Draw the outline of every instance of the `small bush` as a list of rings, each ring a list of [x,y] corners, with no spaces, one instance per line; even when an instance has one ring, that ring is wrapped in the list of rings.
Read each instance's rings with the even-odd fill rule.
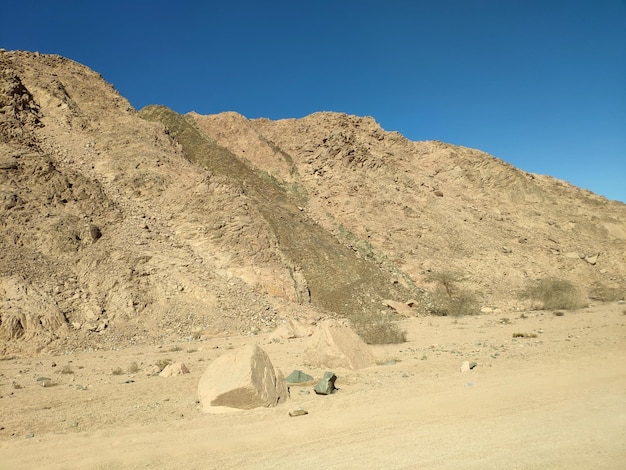
[[[589,298],[595,300],[606,302],[611,302],[615,301],[624,300],[624,289],[617,288],[613,287],[609,287],[599,282],[595,282],[592,286],[589,293]]]
[[[559,309],[574,310],[584,307],[585,303],[581,295],[572,283],[566,280],[551,278],[546,278],[533,281],[530,281],[526,289],[521,292],[521,297],[530,300],[534,306],[544,309]]]
[[[133,362],[128,366],[127,371],[129,374],[133,374],[138,372],[140,370],[138,365],[137,362]]]
[[[479,313],[479,302],[475,295],[470,291],[461,288],[459,284],[462,278],[462,274],[448,271],[433,273],[427,279],[428,282],[436,283],[436,287],[432,293],[432,300],[430,308],[430,313],[442,316],[456,316],[473,315]]]
[[[167,366],[172,363],[172,360],[170,359],[163,359],[162,360],[158,360],[155,364],[159,369],[161,371]]]
[[[376,314],[372,313],[358,316],[354,315],[350,319],[356,333],[368,344],[395,344],[405,342],[407,333],[399,328],[396,322],[392,320],[389,316],[382,313]]]
[[[65,365],[60,371],[61,374],[73,374],[74,372],[71,366],[68,364],[69,365]]]
[[[123,370],[119,367],[116,368],[112,370],[112,375],[121,375],[123,374]]]

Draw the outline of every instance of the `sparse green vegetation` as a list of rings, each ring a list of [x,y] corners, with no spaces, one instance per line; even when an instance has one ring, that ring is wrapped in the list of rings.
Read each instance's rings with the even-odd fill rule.
[[[347,244],[354,250],[358,252],[362,257],[374,261],[386,261],[385,255],[378,256],[373,247],[368,241],[359,239],[356,235],[349,230],[341,223],[338,227],[339,236],[345,241],[343,242]]]
[[[427,277],[428,281],[437,285],[432,293],[432,300],[429,309],[432,314],[443,316],[456,316],[473,315],[479,313],[479,303],[474,293],[466,289],[461,288],[459,285],[463,276],[459,273],[448,271],[441,271],[443,272],[433,273]]]
[[[573,284],[566,280],[554,278],[544,278],[534,281],[530,281],[527,287],[519,294],[522,298],[530,300],[535,308],[548,309],[558,309],[573,310],[581,308],[585,306],[584,300],[579,292]]]
[[[368,344],[392,344],[401,343],[406,341],[406,331],[400,329],[395,321],[389,316],[382,313],[369,313],[371,314],[354,315],[349,318],[356,333]]]
[[[609,287],[605,285],[600,282],[595,282],[592,286],[589,293],[589,298],[595,300],[606,302],[611,302],[615,301],[624,300],[625,293],[626,289],[622,289],[613,287]]]

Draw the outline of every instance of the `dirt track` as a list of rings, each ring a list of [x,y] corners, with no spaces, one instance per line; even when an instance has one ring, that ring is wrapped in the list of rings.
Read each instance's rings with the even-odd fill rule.
[[[373,348],[381,363],[392,359],[397,362],[357,371],[337,370],[339,391],[328,398],[309,393],[310,387],[291,387],[291,398],[284,406],[220,415],[203,415],[194,402],[196,382],[209,361],[228,348],[252,341],[258,342],[284,372],[300,367],[318,377],[324,370],[312,370],[303,364],[304,339],[272,344],[264,336],[227,338],[189,344],[177,351],[148,348],[118,351],[81,353],[71,357],[74,374],[53,374],[58,386],[45,388],[35,385],[35,377],[48,369],[54,360],[60,369],[68,357],[21,359],[0,362],[1,380],[0,468],[209,468],[454,468],[624,468],[626,459],[626,369],[623,365],[626,350],[624,304],[600,305],[558,317],[549,312],[532,312],[519,319],[519,313],[462,318],[420,318],[405,321],[409,342]],[[111,368],[136,360],[144,368],[152,358],[166,357],[187,362],[192,374],[174,378],[148,377],[142,372],[129,377],[111,375]],[[463,375],[458,368],[463,360],[477,361],[478,367]],[[302,406],[310,414],[290,419],[287,411]],[[537,338],[511,338],[517,332],[536,334]],[[25,388],[11,390],[12,380],[20,382]],[[88,384],[86,390],[76,390],[77,382]]]

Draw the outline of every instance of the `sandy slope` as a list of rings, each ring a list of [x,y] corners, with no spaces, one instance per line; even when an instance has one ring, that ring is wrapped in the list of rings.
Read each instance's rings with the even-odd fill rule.
[[[0,362],[0,469],[38,468],[254,468],[521,468],[623,468],[626,463],[626,353],[624,304],[599,305],[558,317],[549,312],[495,314],[461,319],[430,317],[407,320],[403,325],[409,333],[408,343],[373,347],[381,365],[359,371],[337,370],[339,391],[330,397],[317,396],[307,387],[291,387],[291,399],[281,407],[215,415],[202,414],[195,403],[195,386],[207,363],[229,348],[250,342],[259,342],[277,366],[287,373],[298,367],[318,377],[324,372],[304,366],[304,339],[272,344],[265,336],[223,338],[171,347],[86,352],[70,356],[7,360]],[[135,361],[143,368],[163,357],[187,362],[192,374],[175,378],[148,377],[143,371],[133,375],[111,376],[111,369]],[[45,373],[59,385],[45,388],[36,385],[36,377]],[[479,366],[464,375],[458,370],[463,360],[476,361]],[[301,406],[310,412],[306,416],[290,418],[287,411]],[[533,333],[538,337],[512,339],[513,333]],[[70,363],[74,374],[53,373]],[[14,381],[24,388],[12,389]],[[394,359],[395,364],[381,364]]]

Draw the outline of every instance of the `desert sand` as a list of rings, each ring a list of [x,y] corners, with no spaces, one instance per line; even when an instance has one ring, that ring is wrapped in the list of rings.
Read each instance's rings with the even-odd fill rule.
[[[272,342],[267,334],[215,338],[108,351],[94,350],[62,355],[4,359],[0,364],[0,468],[186,469],[355,468],[623,468],[626,463],[626,320],[624,303],[597,304],[558,316],[551,311],[504,312],[468,317],[422,317],[405,320],[400,325],[408,332],[407,343],[371,346],[378,365],[361,370],[335,369],[338,390],[328,397],[314,394],[311,385],[290,387],[290,400],[278,406],[216,415],[202,412],[197,402],[197,381],[211,361],[228,351],[253,342],[260,345],[285,375],[298,368],[319,379],[325,370],[308,367],[304,353],[307,337]],[[185,362],[191,373],[169,378],[148,375],[151,365],[166,359]],[[113,376],[114,368],[127,369],[134,362],[140,370]],[[309,414],[290,418],[289,411],[301,407]],[[460,369],[464,361],[476,362],[476,367],[464,373]],[[51,386],[42,387],[36,380],[43,376],[51,378]]]

